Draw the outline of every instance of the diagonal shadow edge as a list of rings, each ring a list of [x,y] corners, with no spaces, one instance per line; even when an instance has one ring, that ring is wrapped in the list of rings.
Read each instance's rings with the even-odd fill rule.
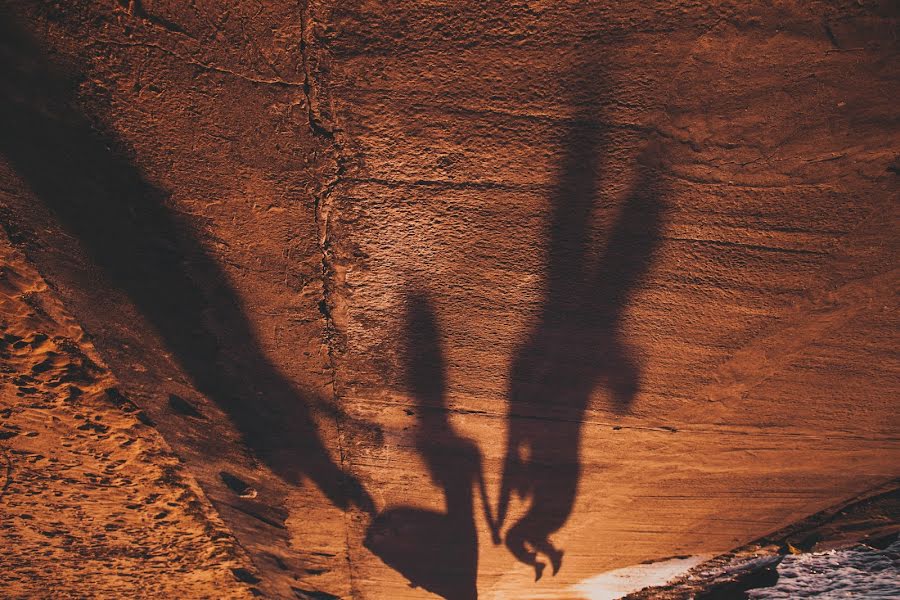
[[[241,305],[240,298],[213,257],[209,255],[195,235],[166,206],[167,193],[149,182],[124,155],[115,136],[101,133],[77,107],[73,88],[79,76],[52,64],[31,37],[6,13],[0,25],[0,87],[0,115],[4,132],[0,140],[0,151],[21,179],[77,241],[112,285],[126,293],[200,391],[221,407],[241,433],[247,447],[285,481],[297,484],[302,476],[311,479],[336,507],[346,508],[353,504],[371,513],[373,502],[360,483],[331,460],[309,407],[320,400],[295,388],[264,355]]]

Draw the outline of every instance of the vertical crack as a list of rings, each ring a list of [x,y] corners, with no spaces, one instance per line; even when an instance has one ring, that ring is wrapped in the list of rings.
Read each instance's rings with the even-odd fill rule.
[[[345,170],[341,144],[335,133],[334,125],[326,121],[318,107],[317,90],[313,84],[309,53],[310,20],[308,14],[308,5],[305,10],[301,3],[301,34],[300,49],[304,78],[302,86],[307,106],[308,120],[311,132],[335,150],[333,159],[335,164],[332,173],[314,194],[314,216],[320,253],[320,274],[322,282],[322,297],[318,303],[318,307],[325,321],[325,331],[323,337],[326,347],[328,362],[327,368],[331,373],[332,395],[336,397],[335,380],[334,339],[337,333],[332,313],[334,285],[331,253],[330,220],[331,196],[340,182]],[[343,461],[343,450],[340,459]]]
[[[310,56],[311,20],[309,3],[300,1],[301,33],[300,48],[304,79],[302,87],[307,105],[308,122],[312,133],[334,149],[334,170],[327,182],[314,194],[314,215],[321,258],[322,299],[317,303],[325,321],[323,340],[326,346],[327,367],[330,372],[332,400],[335,406],[339,406],[334,344],[338,334],[332,312],[335,283],[331,251],[330,213],[332,195],[344,176],[346,169],[346,161],[341,135],[330,115],[323,115],[318,102],[318,87],[314,85]],[[350,550],[350,510],[344,512],[345,548],[351,596],[355,596],[354,573]],[[349,460],[345,453],[343,441],[344,433],[340,409],[333,413],[338,437],[338,449],[341,469],[345,470]]]

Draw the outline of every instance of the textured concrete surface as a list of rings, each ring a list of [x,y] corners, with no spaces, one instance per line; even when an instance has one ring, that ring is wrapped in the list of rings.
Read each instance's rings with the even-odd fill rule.
[[[3,223],[87,332],[133,402],[147,412],[252,558],[260,589],[274,597],[420,598],[433,593],[455,598],[579,598],[578,583],[608,570],[674,555],[721,553],[897,475],[897,71],[897,8],[878,2],[785,2],[768,4],[449,2],[176,3],[15,3],[4,26]]]

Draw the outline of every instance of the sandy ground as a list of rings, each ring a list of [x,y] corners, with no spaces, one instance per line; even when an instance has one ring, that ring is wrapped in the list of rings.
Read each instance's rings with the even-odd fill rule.
[[[66,598],[251,598],[250,586],[237,580],[232,570],[246,568],[250,562],[181,463],[152,426],[148,416],[116,390],[117,383],[77,324],[63,309],[51,289],[5,238],[0,239],[0,320],[2,324],[0,388],[0,579],[0,596],[11,599]]]

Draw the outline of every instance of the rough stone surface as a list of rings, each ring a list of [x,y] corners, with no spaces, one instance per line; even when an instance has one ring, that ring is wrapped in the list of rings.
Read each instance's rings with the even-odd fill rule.
[[[891,2],[659,3],[441,2],[116,2],[11,3],[3,19],[3,223],[85,329],[129,396],[154,422],[252,558],[262,591],[274,597],[472,598],[579,598],[577,583],[605,571],[673,555],[719,553],[898,475],[897,242],[897,9]],[[505,544],[491,544],[498,526]]]
[[[117,383],[71,315],[67,314],[45,280],[0,236],[0,361],[0,511],[0,596],[11,599],[56,598],[133,598],[170,597],[252,599],[251,587],[234,579],[233,571],[253,566],[182,464],[156,432],[149,417],[117,389]]]

